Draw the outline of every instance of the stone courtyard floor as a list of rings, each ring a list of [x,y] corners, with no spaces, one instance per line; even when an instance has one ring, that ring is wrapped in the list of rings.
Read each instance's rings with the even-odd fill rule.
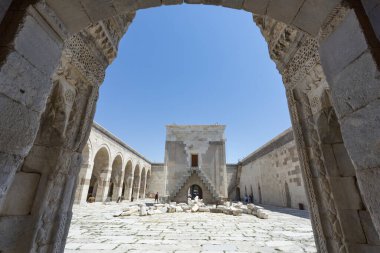
[[[129,203],[103,205],[101,202],[92,204],[74,205],[74,214],[66,246],[65,253],[95,253],[99,252],[106,253],[142,252],[146,253],[163,252],[187,253],[194,252],[287,252],[291,253],[306,252],[316,252],[311,224],[306,211],[302,211],[268,206],[263,206],[270,211],[270,219],[263,220],[251,215],[234,216],[222,214],[206,213],[169,213],[150,216],[136,216],[112,217],[117,214]]]

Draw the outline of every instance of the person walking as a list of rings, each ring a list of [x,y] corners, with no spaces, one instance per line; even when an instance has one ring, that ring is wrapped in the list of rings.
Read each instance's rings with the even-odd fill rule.
[[[155,204],[156,202],[159,203],[158,200],[158,191],[155,195]]]

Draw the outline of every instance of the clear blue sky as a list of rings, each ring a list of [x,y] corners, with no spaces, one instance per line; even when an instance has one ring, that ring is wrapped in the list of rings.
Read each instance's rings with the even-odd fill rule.
[[[200,5],[183,5],[156,8],[139,11],[134,21],[120,43],[118,57],[107,70],[105,83],[101,86],[95,121],[103,126],[153,162],[164,162],[165,124],[226,124],[226,146],[227,162],[235,163],[289,127],[290,121],[283,84],[280,76],[269,56],[266,43],[253,21],[252,15],[242,11],[219,7]]]

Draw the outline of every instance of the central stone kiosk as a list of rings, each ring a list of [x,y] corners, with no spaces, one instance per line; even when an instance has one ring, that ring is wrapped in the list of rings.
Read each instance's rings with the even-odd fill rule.
[[[216,203],[227,198],[228,194],[227,189],[227,177],[226,166],[224,125],[170,125],[166,127],[165,164],[167,175],[166,190],[170,201],[183,202],[187,202],[188,197],[198,197],[208,204]]]

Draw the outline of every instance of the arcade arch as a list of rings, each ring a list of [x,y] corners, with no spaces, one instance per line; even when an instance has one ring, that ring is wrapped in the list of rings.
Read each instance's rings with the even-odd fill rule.
[[[94,196],[96,201],[103,201],[106,199],[110,174],[109,172],[110,160],[110,156],[109,151],[106,147],[102,147],[96,152],[94,159],[94,164],[91,177],[89,186],[88,195]]]
[[[110,183],[108,196],[108,198],[109,196],[111,201],[116,201],[121,195],[120,196],[121,192],[122,173],[122,169],[123,165],[122,157],[119,153],[115,158],[112,164],[112,170],[110,179]]]

